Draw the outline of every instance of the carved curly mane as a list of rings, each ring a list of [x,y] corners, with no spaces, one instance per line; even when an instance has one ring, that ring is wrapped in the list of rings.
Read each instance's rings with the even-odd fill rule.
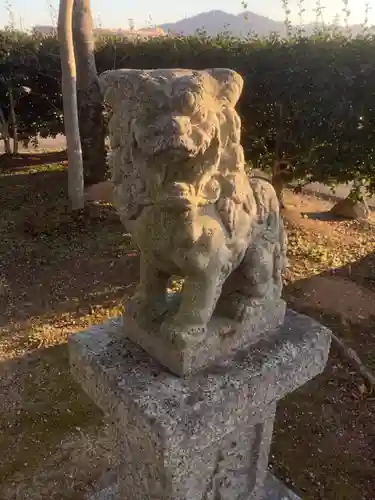
[[[209,203],[215,203],[226,227],[232,232],[235,221],[235,212],[242,209],[251,210],[251,191],[244,169],[243,151],[240,142],[240,119],[234,108],[242,89],[243,83],[241,77],[232,71],[219,69],[202,72],[182,70],[152,70],[148,71],[124,70],[101,74],[100,81],[107,102],[112,106],[113,114],[109,124],[111,151],[109,155],[116,204],[123,222],[127,224],[138,217],[144,207],[151,203],[158,178],[164,175],[167,180],[173,175],[172,170],[170,151],[175,154],[179,144],[189,150],[190,157],[189,162],[197,171],[192,178],[176,182],[181,188],[180,197],[195,196],[197,205],[202,199]],[[158,154],[164,160],[165,171],[158,172],[154,158]],[[171,128],[171,121],[177,126]],[[158,142],[154,139],[158,132]]]

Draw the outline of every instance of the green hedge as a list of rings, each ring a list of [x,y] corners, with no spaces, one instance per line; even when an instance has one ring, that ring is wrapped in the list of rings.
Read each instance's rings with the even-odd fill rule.
[[[229,67],[238,71],[245,79],[245,88],[238,107],[243,121],[243,141],[247,158],[254,166],[265,168],[277,161],[287,161],[290,165],[291,176],[306,181],[316,181],[332,184],[351,181],[367,183],[369,189],[375,193],[375,37],[346,38],[340,35],[316,35],[309,38],[298,37],[285,40],[274,37],[266,40],[252,39],[241,41],[223,36],[213,39],[204,37],[164,38],[134,42],[118,37],[101,38],[96,45],[96,58],[99,71],[117,68],[141,68],[174,67],[202,69],[208,67]],[[33,92],[19,101],[17,112],[25,133],[43,132],[51,135],[63,130],[61,116],[55,111],[61,107],[59,51],[56,39],[4,33],[0,34],[0,73],[6,81],[14,81],[16,85],[28,85]],[[0,83],[0,102],[7,113],[6,85]]]

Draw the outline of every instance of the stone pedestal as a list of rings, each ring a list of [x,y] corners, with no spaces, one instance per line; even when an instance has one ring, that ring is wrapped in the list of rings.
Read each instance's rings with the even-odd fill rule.
[[[301,500],[301,498],[296,495],[287,488],[276,478],[272,474],[268,472],[266,478],[262,495],[261,500]],[[120,490],[117,482],[113,481],[113,484],[105,487],[99,491],[87,497],[87,500],[121,500]],[[111,474],[112,479],[113,474]]]
[[[165,336],[160,330],[160,325],[146,330],[138,326],[132,318],[125,314],[123,316],[123,322],[125,335],[163,365],[167,369],[180,376],[185,376],[200,370],[205,367],[215,364],[218,360],[230,357],[233,353],[254,343],[269,331],[277,329],[284,322],[286,307],[285,300],[280,299],[265,302],[254,307],[248,317],[239,322],[214,314],[207,326],[207,333],[203,339],[197,341],[195,336],[187,336],[182,332],[173,332],[173,335]]]
[[[308,317],[288,312],[283,326],[266,334],[245,350],[237,351],[213,366],[182,378],[170,373],[138,346],[125,337],[122,323],[116,319],[71,337],[69,344],[72,374],[87,393],[113,422],[113,446],[120,459],[117,484],[107,497],[122,500],[255,500],[278,499],[272,491],[272,478],[267,476],[268,459],[277,402],[321,372],[326,364],[330,343],[330,331]]]

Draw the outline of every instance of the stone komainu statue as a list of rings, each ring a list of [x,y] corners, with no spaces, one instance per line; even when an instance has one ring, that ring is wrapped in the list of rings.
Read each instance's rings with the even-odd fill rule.
[[[247,177],[244,167],[244,155],[240,142],[241,122],[235,108],[243,87],[243,79],[236,73],[227,69],[197,71],[177,70],[119,70],[102,73],[100,83],[106,100],[113,110],[109,125],[111,149],[110,156],[115,203],[122,221],[133,236],[141,252],[140,284],[126,309],[140,324],[149,321],[160,325],[161,332],[170,336],[177,331],[187,336],[203,337],[213,313],[239,321],[247,321],[254,310],[280,298],[282,287],[282,274],[286,261],[286,240],[277,198],[272,185],[261,179]],[[170,276],[184,277],[183,289],[176,303],[168,301],[167,287]]]

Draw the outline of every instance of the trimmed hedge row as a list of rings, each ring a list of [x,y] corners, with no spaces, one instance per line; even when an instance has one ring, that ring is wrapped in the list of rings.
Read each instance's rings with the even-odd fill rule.
[[[256,167],[265,168],[276,163],[287,164],[290,177],[307,181],[316,181],[332,184],[343,182],[365,183],[370,191],[375,192],[375,38],[368,36],[349,38],[338,35],[316,35],[309,38],[299,37],[282,40],[276,37],[262,40],[256,38],[243,41],[223,36],[214,39],[205,37],[163,38],[146,41],[132,41],[118,37],[107,37],[97,40],[96,53],[98,71],[117,68],[158,68],[176,67],[201,69],[209,67],[231,67],[245,78],[245,88],[238,107],[243,121],[243,142],[248,160]],[[59,51],[57,40],[51,37],[44,38],[25,34],[2,32],[0,36],[0,103],[7,117],[9,110],[6,88],[25,86],[32,91],[18,100],[16,109],[22,133],[27,136],[52,135],[63,131]]]

